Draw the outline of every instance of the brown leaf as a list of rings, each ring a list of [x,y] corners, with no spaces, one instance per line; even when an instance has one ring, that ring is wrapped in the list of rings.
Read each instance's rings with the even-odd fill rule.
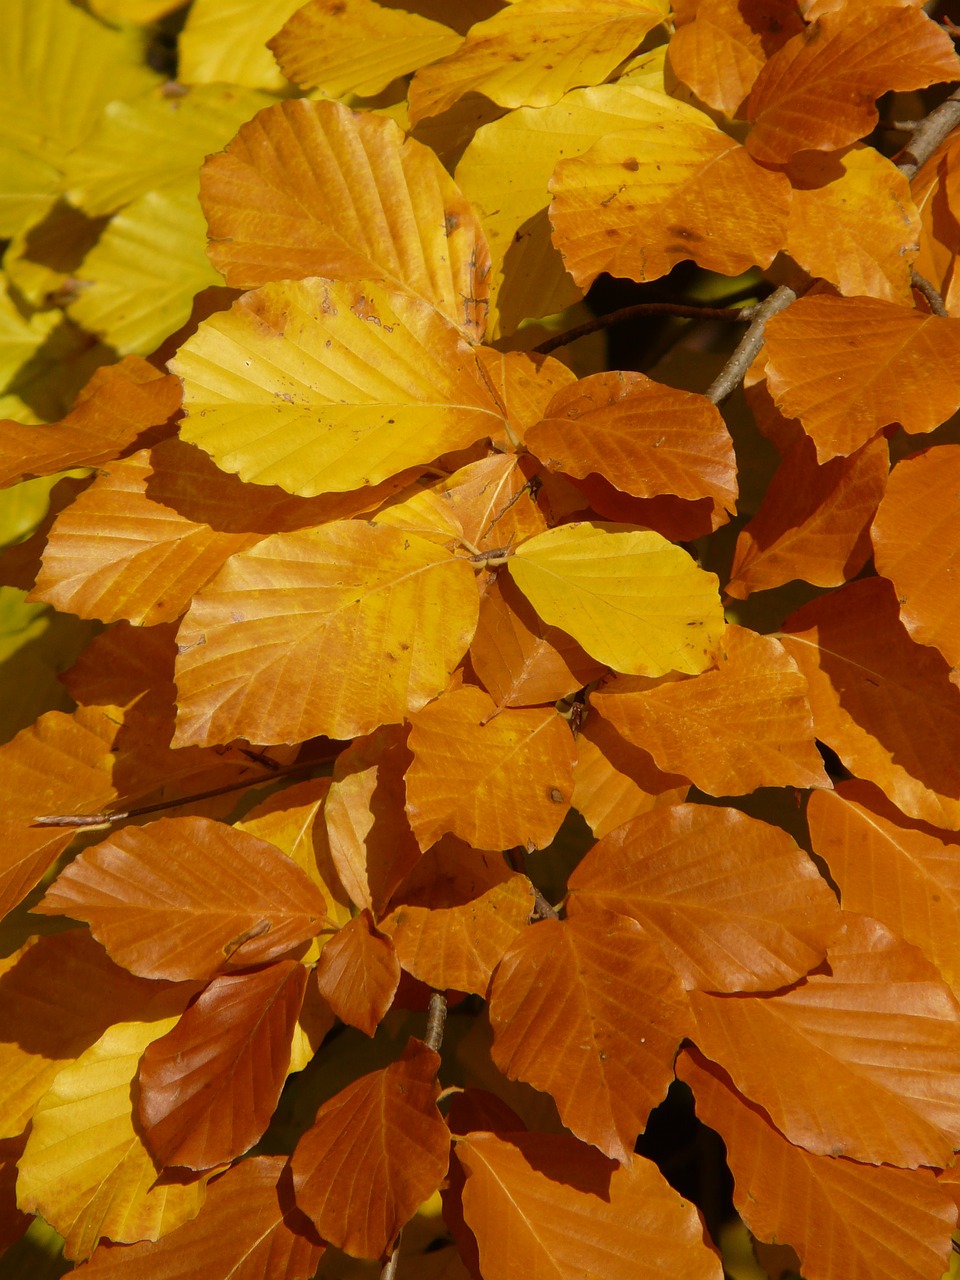
[[[325,921],[326,905],[321,894],[296,864],[274,846],[229,826],[201,817],[182,817],[122,828],[106,840],[84,851],[63,871],[34,910],[47,915],[67,915],[90,923],[91,931],[118,964],[143,977],[206,980],[225,966],[244,967],[275,959],[315,936]]]
[[[305,1235],[281,1179],[287,1163],[283,1156],[257,1156],[244,1160],[208,1184],[207,1197],[198,1216],[156,1242],[136,1244],[120,1249],[101,1244],[87,1263],[75,1270],[85,1272],[85,1280],[185,1280],[203,1275],[204,1280],[310,1280],[325,1249],[320,1242]]]
[[[693,1019],[681,984],[659,948],[633,920],[602,910],[582,910],[564,921],[547,919],[523,931],[500,962],[490,993],[490,1018],[494,1033],[492,1058],[509,1079],[522,1079],[555,1098],[562,1121],[574,1134],[625,1165],[631,1162],[637,1135],[644,1130],[651,1109],[663,1100],[673,1077],[673,1061],[682,1038],[692,1033]]]
[[[915,948],[892,935],[882,924],[867,917],[847,915],[844,932],[827,952],[827,972],[813,974],[797,985],[769,995],[728,997],[692,992],[690,997],[699,1026],[694,1038],[704,1054],[727,1071],[738,1089],[767,1112],[776,1127],[792,1142],[817,1155],[847,1156],[874,1164],[886,1163],[909,1168],[948,1163],[960,1141],[960,1085],[955,1068],[960,1045],[960,1007],[934,967]],[[770,1072],[771,1047],[776,1046],[777,1071]]]
[[[805,678],[777,640],[734,625],[728,625],[722,639],[717,669],[685,680],[670,680],[649,689],[647,681],[615,678],[591,696],[591,705],[629,741],[649,751],[660,770],[683,775],[708,794],[716,796],[746,794],[761,786],[830,786],[816,744]]]
[[[324,946],[316,971],[318,988],[336,1015],[343,1021],[362,1030],[367,1036],[373,1036],[381,1020],[391,1004],[400,979],[400,962],[390,938],[375,929],[369,910],[365,911],[345,924]]]
[[[297,1205],[312,1219],[322,1237],[354,1257],[378,1258],[390,1248],[402,1226],[411,1218],[420,1204],[436,1191],[448,1167],[450,1134],[436,1107],[439,1054],[412,1038],[400,1059],[389,1067],[365,1075],[344,1089],[320,1108],[313,1126],[302,1136],[291,1159]]]
[[[702,1223],[694,1207],[674,1192],[653,1163],[637,1155],[624,1168],[565,1134],[511,1134],[509,1141],[490,1133],[474,1133],[456,1141],[456,1153],[467,1174],[463,1195],[463,1216],[476,1237],[484,1280],[515,1280],[519,1274],[561,1280],[580,1280],[585,1274],[611,1280],[663,1280],[664,1276],[696,1275],[704,1280],[721,1280],[720,1260],[704,1242]]]
[[[588,852],[568,879],[571,900],[591,909],[609,909],[633,916],[659,943],[688,988],[734,992],[777,989],[799,978],[821,962],[840,921],[835,899],[811,860],[784,831],[729,808],[684,804],[654,809],[609,833]]]
[[[170,1032],[149,1044],[139,1068],[139,1116],[148,1146],[161,1165],[173,1165],[202,1170],[229,1162],[249,1149],[263,1134],[274,1112],[289,1066],[291,1040],[304,995],[308,971],[296,961],[284,960],[258,971],[216,977],[190,1006]]]
[[[770,1123],[765,1114],[735,1090],[724,1072],[692,1049],[684,1049],[677,1062],[678,1074],[693,1090],[699,1119],[722,1136],[735,1185],[734,1202],[754,1237],[792,1244],[798,1253],[806,1280],[834,1280],[839,1257],[849,1280],[922,1280],[940,1273],[949,1265],[949,1238],[956,1221],[956,1206],[928,1169],[907,1170],[859,1164],[848,1159],[814,1155],[788,1142]]]

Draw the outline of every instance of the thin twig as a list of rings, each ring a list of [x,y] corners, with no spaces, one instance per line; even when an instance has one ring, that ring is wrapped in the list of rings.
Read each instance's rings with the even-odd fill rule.
[[[133,808],[127,811],[81,815],[62,814],[36,816],[29,825],[37,827],[93,828],[112,825],[117,822],[193,803],[262,784],[294,773],[307,771],[317,767],[324,760],[312,760],[279,767],[274,771],[205,791]]]
[[[539,889],[534,885],[535,907],[537,915],[541,918],[559,919],[559,911],[549,903]]]
[[[900,152],[895,162],[899,170],[911,181],[921,166],[933,153],[950,132],[960,124],[960,88],[958,88],[919,124],[907,144]]]
[[[613,325],[648,316],[666,315],[681,318],[741,322],[749,322],[756,309],[756,305],[738,308],[734,307],[715,308],[705,304],[658,302],[635,304],[595,318],[544,341],[531,349],[538,354],[547,354],[582,337]]]
[[[427,1025],[424,1043],[435,1052],[439,1053],[443,1035],[447,1011],[447,1003],[445,995],[438,991],[432,991],[429,999]]]
[[[911,268],[911,285],[924,295],[930,306],[931,311],[934,315],[947,318],[950,314],[941,295],[932,283],[913,268]]]
[[[390,1257],[383,1267],[380,1274],[380,1280],[395,1280],[399,1263],[400,1253],[400,1241],[401,1237],[398,1236],[397,1242],[393,1251]]]
[[[747,332],[726,364],[705,394],[714,404],[718,404],[730,394],[739,383],[763,344],[765,326],[770,318],[796,300],[798,294],[787,285],[782,285],[754,310],[754,317]]]

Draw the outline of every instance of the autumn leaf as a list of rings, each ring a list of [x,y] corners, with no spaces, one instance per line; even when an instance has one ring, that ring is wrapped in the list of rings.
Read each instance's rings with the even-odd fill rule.
[[[325,946],[316,970],[318,988],[338,1018],[372,1036],[391,1004],[400,979],[400,961],[388,935],[374,927],[369,911],[365,910],[343,926]]]
[[[633,530],[599,522],[574,522],[551,529],[523,543],[508,562],[511,576],[545,622],[569,632],[592,657],[622,672],[655,676],[671,671],[700,672],[711,664],[723,624],[714,575],[702,571],[683,550],[649,530]]]

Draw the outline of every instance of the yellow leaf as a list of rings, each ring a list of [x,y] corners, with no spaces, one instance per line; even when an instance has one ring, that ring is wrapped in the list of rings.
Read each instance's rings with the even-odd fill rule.
[[[230,559],[215,580],[197,594],[178,632],[180,653],[176,675],[180,709],[175,745],[227,742],[239,736],[261,743],[300,742],[317,735],[348,739],[402,719],[442,691],[473,637],[479,609],[478,591],[471,565],[413,534],[360,521],[342,521],[295,533],[274,535]]]
[[[184,379],[187,417],[180,434],[212,455],[220,467],[254,483],[275,484],[302,496],[345,491],[374,483],[503,430],[503,415],[478,368],[476,355],[454,326],[425,302],[374,286],[314,279],[270,284],[244,295],[229,311],[213,315],[182,348],[170,367]]]
[[[501,332],[512,333],[524,318],[548,315],[561,311],[581,295],[567,274],[558,250],[552,245],[547,209],[550,200],[547,183],[560,160],[581,155],[606,134],[674,119],[696,123],[704,118],[698,111],[658,91],[622,83],[571,91],[552,107],[520,109],[478,129],[456,168],[457,183],[480,217],[491,251],[491,332],[497,310]]]
[[[131,1088],[145,1047],[175,1026],[180,1013],[151,1021],[114,1024],[97,1042],[59,1073],[36,1110],[28,1142],[19,1166],[18,1199],[23,1211],[39,1213],[64,1236],[66,1256],[82,1259],[91,1253],[101,1235],[122,1243],[159,1238],[197,1215],[205,1196],[205,1182],[154,1186],[158,1172],[131,1116]],[[186,993],[177,989],[173,1003],[186,1004]]]
[[[165,83],[132,101],[117,100],[108,104],[95,130],[65,162],[64,185],[71,204],[93,216],[110,213],[149,191],[195,182],[196,172],[207,155],[223,149],[242,124],[272,100],[268,94],[232,85],[199,85],[187,87]]]
[[[371,0],[308,0],[269,43],[285,75],[303,88],[319,87],[332,98],[354,93],[361,97],[375,96],[393,80],[454,52],[463,38],[449,27],[404,10],[388,8]]]
[[[61,168],[67,155],[89,134],[106,103],[117,98],[131,97],[158,83],[161,78],[143,64],[141,35],[133,30],[120,31],[94,19],[69,0],[3,0],[3,38],[0,42],[0,170],[3,174],[3,192],[0,196],[0,237],[8,237],[42,217],[60,189]]]
[[[543,620],[571,634],[591,656],[620,672],[655,677],[674,671],[695,675],[711,666],[724,626],[716,575],[701,570],[687,553],[655,532],[600,522],[575,522],[540,533],[519,546],[508,562],[510,573]]]
[[[188,320],[196,292],[222,281],[206,257],[204,225],[194,183],[140,196],[114,217],[96,246],[87,255],[75,276],[86,285],[76,301],[68,307],[69,316],[88,331],[101,337],[120,354],[149,353]]]
[[[178,78],[184,84],[211,83],[228,83],[279,92],[290,88],[266,43],[301,5],[303,0],[272,0],[266,4],[261,0],[194,0],[179,39]]]
[[[47,337],[60,321],[61,317],[57,311],[38,312],[26,319],[10,297],[6,279],[0,278],[0,390],[6,389],[13,381],[19,371],[43,345]]]
[[[642,41],[645,35],[666,17],[667,6],[659,0],[575,0],[518,0],[508,8],[473,27],[456,53],[417,72],[410,89],[411,121],[441,113],[469,91],[480,92],[503,107],[550,106],[571,88],[604,80]]]

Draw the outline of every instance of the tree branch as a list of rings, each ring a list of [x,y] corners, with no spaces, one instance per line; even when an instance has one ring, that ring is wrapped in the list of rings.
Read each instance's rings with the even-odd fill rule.
[[[949,317],[949,313],[941,295],[932,283],[913,268],[911,268],[911,284],[916,289],[926,298],[933,314],[942,317]]]
[[[911,181],[921,166],[935,151],[940,144],[960,123],[960,88],[958,88],[919,124],[905,147],[899,152],[895,162],[899,170]]]
[[[616,324],[647,316],[665,315],[682,318],[740,322],[748,322],[757,309],[755,305],[744,307],[712,307],[707,304],[660,302],[635,304],[593,319],[544,341],[531,349],[538,354],[547,354],[582,337]]]
[[[429,1000],[427,1026],[425,1037],[425,1044],[435,1052],[439,1053],[443,1035],[447,1011],[447,1004],[445,995],[438,991],[432,991]]]
[[[798,294],[787,285],[782,285],[762,303],[754,309],[754,317],[747,332],[726,364],[705,394],[714,404],[718,404],[732,392],[744,375],[763,344],[765,326],[770,318],[796,300]]]

